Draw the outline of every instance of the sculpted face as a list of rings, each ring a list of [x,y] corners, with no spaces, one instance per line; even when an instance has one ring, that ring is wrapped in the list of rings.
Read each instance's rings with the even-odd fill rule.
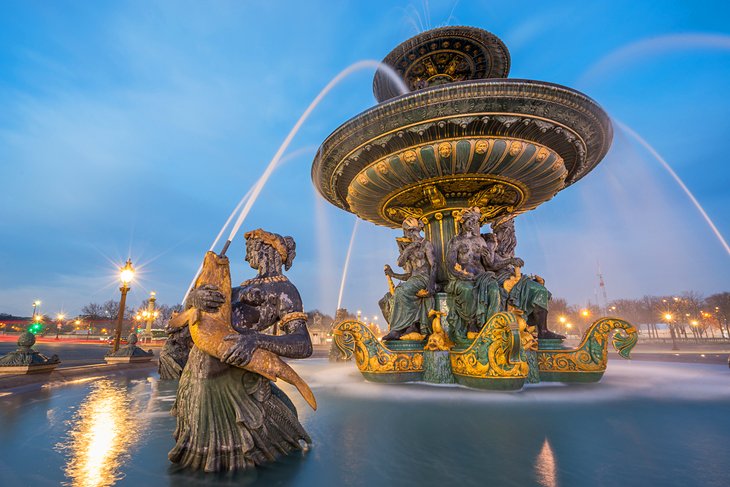
[[[248,262],[251,268],[258,270],[260,266],[260,255],[261,241],[257,239],[246,239],[246,252],[245,261]]]
[[[479,234],[480,227],[479,222],[479,217],[475,215],[469,215],[464,217],[462,223],[465,233],[473,235]]]

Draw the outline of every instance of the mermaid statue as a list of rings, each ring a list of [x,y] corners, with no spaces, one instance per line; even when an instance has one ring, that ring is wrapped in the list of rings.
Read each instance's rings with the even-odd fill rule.
[[[279,457],[308,447],[312,440],[300,423],[293,402],[269,379],[284,376],[255,372],[254,361],[285,368],[297,375],[277,357],[305,358],[311,355],[312,349],[300,296],[296,288],[282,272],[282,267],[289,271],[296,254],[294,239],[258,229],[245,234],[247,263],[257,271],[257,276],[232,289],[229,282],[227,289],[213,284],[196,285],[189,294],[185,304],[186,311],[178,319],[191,327],[194,342],[182,373],[172,414],[176,416],[175,445],[168,455],[171,461],[183,467],[209,472],[248,469],[274,461]],[[223,309],[230,310],[229,335],[210,346],[212,334],[206,335],[196,327],[209,316]],[[211,260],[224,263],[227,272],[227,258],[210,253]],[[193,312],[202,317],[193,324]]]

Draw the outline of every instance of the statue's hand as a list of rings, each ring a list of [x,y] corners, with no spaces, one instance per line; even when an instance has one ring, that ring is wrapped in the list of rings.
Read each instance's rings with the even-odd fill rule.
[[[513,265],[516,267],[524,267],[524,261],[520,258],[512,258],[511,261],[512,265]]]
[[[220,360],[233,366],[243,367],[249,363],[258,345],[258,333],[252,330],[247,330],[240,333],[226,336],[223,340],[234,343],[223,353]]]
[[[225,296],[220,292],[218,286],[207,284],[194,289],[190,293],[185,305],[194,307],[206,312],[216,312],[225,302]]]
[[[390,265],[386,264],[384,267],[384,271],[385,275],[389,277],[393,277],[393,271]]]

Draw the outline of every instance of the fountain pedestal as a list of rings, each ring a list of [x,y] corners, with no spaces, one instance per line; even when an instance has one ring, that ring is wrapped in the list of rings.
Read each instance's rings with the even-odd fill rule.
[[[454,377],[452,372],[449,351],[438,351],[424,350],[423,355],[423,364],[424,368],[423,379],[426,382],[438,384],[451,384],[455,383]]]

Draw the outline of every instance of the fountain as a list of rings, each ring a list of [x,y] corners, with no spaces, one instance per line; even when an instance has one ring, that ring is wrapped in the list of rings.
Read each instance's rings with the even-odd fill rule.
[[[523,260],[515,257],[514,218],[544,203],[588,174],[607,154],[614,132],[608,116],[595,101],[572,89],[541,81],[508,79],[510,54],[500,39],[485,30],[468,27],[443,27],[424,32],[401,44],[382,60],[400,75],[411,91],[402,95],[384,69],[376,73],[372,89],[379,104],[344,123],[323,142],[311,167],[313,183],[328,202],[377,225],[405,230],[397,241],[401,253],[397,263],[407,272],[399,275],[386,266],[386,277],[403,281],[380,301],[391,330],[382,342],[377,340],[362,322],[344,320],[334,331],[339,343],[350,343],[360,372],[367,380],[379,382],[405,382],[414,381],[451,382],[482,389],[519,389],[527,382],[550,381],[573,382],[598,382],[606,369],[608,340],[627,359],[638,337],[634,326],[617,318],[600,318],[587,329],[578,348],[565,348],[562,336],[547,330],[547,302],[550,296],[541,277],[522,275]],[[480,234],[480,227],[490,223],[493,233]]]

